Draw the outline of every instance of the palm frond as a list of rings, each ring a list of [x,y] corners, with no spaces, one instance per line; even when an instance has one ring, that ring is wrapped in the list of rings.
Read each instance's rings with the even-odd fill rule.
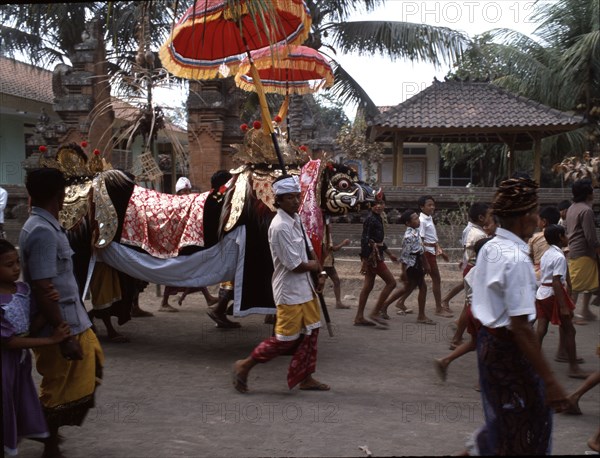
[[[332,33],[332,43],[340,51],[345,53],[354,52],[364,55],[380,54],[393,60],[401,58],[406,58],[412,61],[416,60],[430,62],[438,65],[442,62],[454,62],[467,46],[469,42],[468,38],[461,33],[448,28],[404,22],[388,21],[355,21],[357,22],[331,23],[328,31]]]
[[[352,78],[344,68],[336,61],[332,59],[332,64],[335,84],[328,90],[338,99],[342,105],[350,104],[351,105],[358,105],[365,113],[367,117],[375,117],[379,112],[375,104],[364,89],[360,85],[356,80]]]

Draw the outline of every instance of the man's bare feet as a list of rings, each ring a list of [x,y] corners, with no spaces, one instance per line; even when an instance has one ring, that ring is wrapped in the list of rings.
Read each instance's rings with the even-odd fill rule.
[[[435,315],[438,316],[446,318],[450,318],[454,316],[452,312],[451,311],[447,311],[443,309],[440,309],[435,311]]]
[[[569,378],[580,379],[584,379],[588,378],[591,374],[580,369],[576,370],[571,370],[567,373]]]
[[[207,314],[216,324],[218,328],[240,328],[242,324],[229,320],[225,314],[221,314],[214,310],[209,308]]]
[[[244,360],[238,360],[233,364],[232,373],[232,380],[234,388],[239,392],[244,394],[249,391],[247,384],[247,380],[248,372],[244,367]]]
[[[351,307],[352,306],[341,303],[337,303],[335,308],[338,309],[350,309]]]
[[[600,454],[600,441],[598,438],[598,436],[594,436],[589,439],[588,438],[587,444],[589,448],[596,452],[599,452]]]
[[[132,308],[131,312],[131,316],[134,317],[152,317],[155,315],[154,314],[148,311],[142,309],[138,307],[134,308]]]
[[[315,379],[311,376],[309,376],[299,384],[299,390],[322,391],[330,391],[330,386],[326,384],[320,382]]]
[[[375,323],[380,325],[386,327],[389,325],[381,315],[369,315],[368,319]]]
[[[450,310],[449,302],[447,301],[442,301],[441,304],[442,311],[443,310],[449,313],[453,313],[451,309]]]
[[[163,304],[162,303],[158,311],[161,312],[168,312],[172,313],[174,312],[178,312],[178,310],[168,304],[165,305]]]
[[[562,412],[563,413],[574,415],[582,415],[582,412],[580,408],[578,403],[579,399],[580,398],[575,396],[571,395],[567,397],[567,402],[568,400],[569,407]]]
[[[444,382],[446,381],[447,377],[447,371],[448,365],[449,364],[445,363],[443,359],[434,359],[434,367],[439,378]]]
[[[207,304],[209,307],[214,305],[218,303],[219,301],[219,299],[213,296],[208,297],[210,298],[206,298]]]

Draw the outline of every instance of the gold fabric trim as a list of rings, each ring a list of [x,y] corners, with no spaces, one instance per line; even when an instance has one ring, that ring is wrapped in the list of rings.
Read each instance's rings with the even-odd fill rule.
[[[231,210],[226,224],[224,229],[226,233],[233,228],[238,221],[244,206],[247,191],[249,171],[241,173],[236,180],[234,192],[231,203]]]
[[[94,217],[98,224],[98,237],[95,243],[96,248],[103,248],[109,245],[115,236],[118,224],[117,214],[106,188],[104,177],[101,174],[93,179],[93,188],[94,190],[93,197],[95,205],[95,213]]]
[[[92,186],[92,180],[87,180],[81,183],[70,185],[65,188],[65,197],[62,209],[59,214],[59,222],[65,229],[69,230],[75,226],[82,218],[88,214],[89,208],[89,202],[88,198],[90,190]]]

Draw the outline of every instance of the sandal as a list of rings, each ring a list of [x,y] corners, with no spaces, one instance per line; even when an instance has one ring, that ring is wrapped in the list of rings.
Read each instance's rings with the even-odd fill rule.
[[[385,327],[389,326],[389,324],[380,316],[371,316],[368,318],[374,322],[374,323]]]
[[[316,382],[316,384],[313,384],[305,386],[300,385],[299,388],[300,390],[315,391],[328,391],[330,390],[330,386],[326,384],[320,382]]]
[[[376,326],[376,324],[370,321],[364,320],[362,321],[356,321],[354,322],[354,326]]]
[[[437,323],[434,321],[428,318],[427,319],[421,320],[417,320],[417,323],[422,324],[432,325],[436,325]]]

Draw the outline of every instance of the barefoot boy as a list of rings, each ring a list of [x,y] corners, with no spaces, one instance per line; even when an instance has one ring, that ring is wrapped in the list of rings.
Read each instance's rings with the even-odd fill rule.
[[[582,371],[577,363],[575,337],[576,332],[572,321],[574,305],[567,290],[571,288],[568,282],[567,261],[561,248],[569,244],[566,236],[564,227],[554,223],[544,229],[544,236],[549,246],[540,261],[541,283],[536,294],[537,324],[537,333],[541,347],[549,322],[556,325],[560,326],[565,350],[569,361],[569,377],[576,378],[586,378],[588,374]]]
[[[421,212],[419,216],[420,222],[419,232],[423,242],[425,252],[425,256],[431,269],[429,274],[432,281],[432,288],[436,309],[435,314],[442,317],[452,317],[453,315],[449,309],[444,310],[442,307],[441,294],[441,279],[436,258],[440,255],[447,263],[449,259],[440,246],[434,222],[432,216],[435,211],[435,202],[432,196],[426,195],[419,198],[418,203]]]
[[[400,217],[399,221],[407,226],[402,245],[402,249],[400,260],[402,271],[400,280],[404,286],[395,292],[385,301],[383,311],[385,314],[388,306],[400,297],[408,298],[414,289],[419,288],[418,303],[418,312],[417,321],[418,323],[435,325],[436,323],[425,315],[425,303],[427,291],[426,283],[424,278],[425,274],[430,272],[428,261],[424,255],[424,251],[420,235],[418,229],[420,225],[420,218],[414,210],[406,210]]]

